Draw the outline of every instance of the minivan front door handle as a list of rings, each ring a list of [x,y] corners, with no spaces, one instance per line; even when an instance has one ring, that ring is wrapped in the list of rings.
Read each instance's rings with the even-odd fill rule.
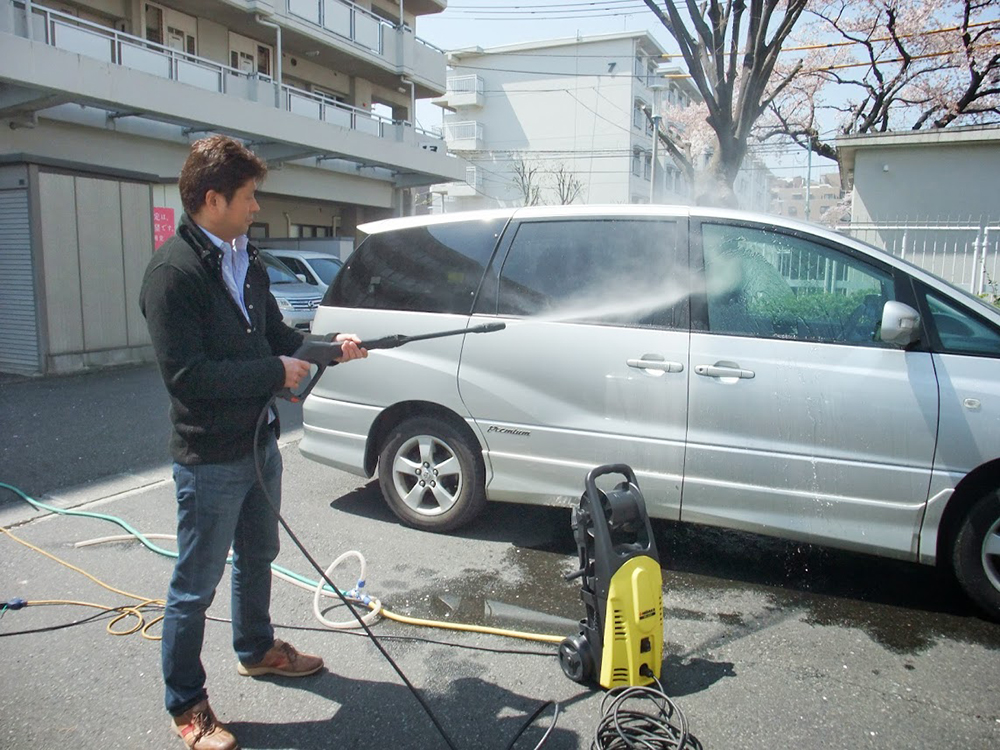
[[[667,361],[663,359],[644,358],[638,359],[631,358],[626,361],[628,366],[639,369],[659,371],[671,373],[676,373],[683,372],[684,366],[682,362]]]
[[[741,368],[734,364],[726,363],[718,363],[714,365],[696,365],[694,369],[696,374],[708,377],[750,379],[755,377],[754,371]]]

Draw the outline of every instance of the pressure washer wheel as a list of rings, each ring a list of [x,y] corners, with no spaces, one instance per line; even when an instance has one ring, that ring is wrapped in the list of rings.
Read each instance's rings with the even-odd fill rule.
[[[594,675],[594,661],[588,640],[581,633],[565,638],[560,645],[559,652],[559,658],[560,664],[566,676],[577,682],[583,683],[591,681]]]

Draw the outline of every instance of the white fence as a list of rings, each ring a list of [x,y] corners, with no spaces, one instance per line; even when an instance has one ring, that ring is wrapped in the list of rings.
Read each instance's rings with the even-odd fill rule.
[[[894,222],[860,223],[837,229],[854,238],[882,248],[894,255],[907,260],[974,294],[987,296],[996,299],[1000,294],[1000,224],[974,221],[935,221],[925,222],[903,220]]]

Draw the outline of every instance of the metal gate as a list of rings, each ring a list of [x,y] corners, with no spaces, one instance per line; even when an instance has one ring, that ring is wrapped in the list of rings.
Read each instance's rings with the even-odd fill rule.
[[[24,188],[0,190],[0,372],[23,374],[34,374],[41,371],[39,359],[37,318],[28,205],[28,190]]]

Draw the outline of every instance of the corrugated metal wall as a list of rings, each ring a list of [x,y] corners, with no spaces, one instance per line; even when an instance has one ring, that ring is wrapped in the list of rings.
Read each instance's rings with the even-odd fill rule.
[[[149,346],[148,333],[137,304],[143,271],[152,253],[152,210],[150,185],[126,181],[46,172],[38,174],[38,185],[48,341],[47,372],[71,371],[94,366],[139,361],[144,358],[139,348]]]
[[[22,374],[34,374],[40,371],[37,321],[27,187],[20,187],[12,189],[0,189],[0,371]]]

